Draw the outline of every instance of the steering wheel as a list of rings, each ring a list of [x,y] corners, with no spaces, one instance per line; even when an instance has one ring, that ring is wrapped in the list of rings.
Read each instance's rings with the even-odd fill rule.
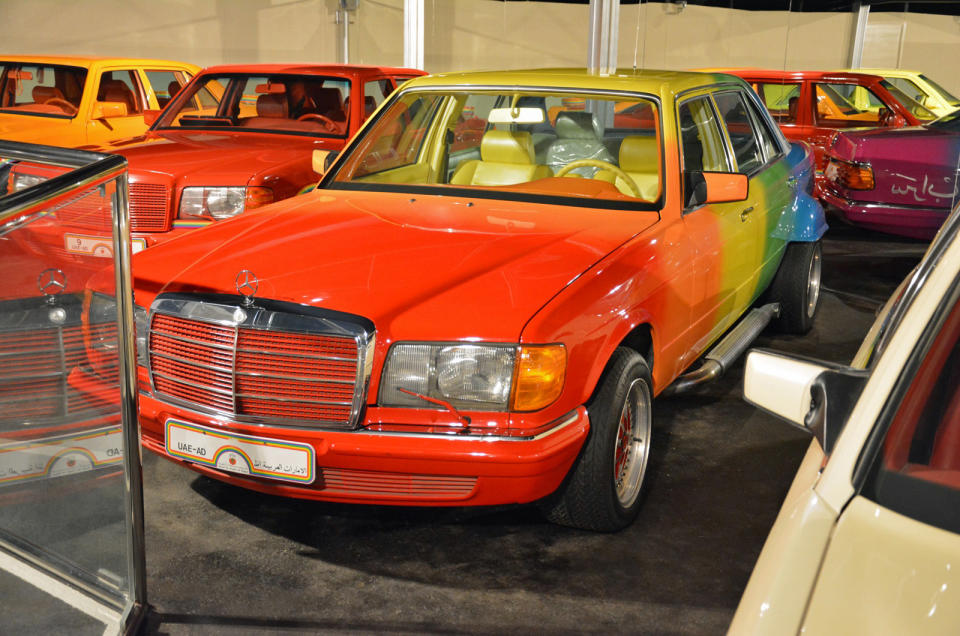
[[[630,176],[620,168],[607,161],[596,159],[582,159],[572,161],[564,166],[553,175],[557,177],[562,177],[569,173],[573,170],[582,167],[595,167],[613,172],[616,176],[622,180],[635,198],[642,198],[640,192],[639,188]]]
[[[64,99],[55,97],[47,100],[43,105],[52,105],[61,108],[66,114],[71,115],[75,114],[78,110],[76,106]]]
[[[339,127],[333,120],[326,116],[318,113],[305,113],[297,118],[297,121],[307,121],[314,120],[320,123],[330,132],[335,132]]]

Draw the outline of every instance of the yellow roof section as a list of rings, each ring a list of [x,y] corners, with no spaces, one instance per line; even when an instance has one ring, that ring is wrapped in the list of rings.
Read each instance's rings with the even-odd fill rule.
[[[615,73],[607,75],[592,74],[581,68],[555,68],[544,69],[442,73],[412,79],[404,84],[404,88],[457,85],[474,86],[516,86],[554,88],[595,89],[650,93],[664,95],[675,94],[691,89],[720,83],[741,83],[740,79],[731,75],[712,73],[639,69],[618,69]]]
[[[13,62],[73,66],[87,68],[91,68],[95,66],[111,66],[116,65],[147,66],[152,65],[175,66],[194,69],[199,72],[200,67],[195,65],[179,61],[142,58],[133,58],[89,56],[55,56],[33,55],[0,55],[0,62]]]

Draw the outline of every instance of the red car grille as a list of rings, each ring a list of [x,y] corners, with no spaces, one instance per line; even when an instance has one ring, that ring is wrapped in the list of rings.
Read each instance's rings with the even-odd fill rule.
[[[476,477],[445,476],[387,473],[331,468],[322,468],[320,485],[322,491],[334,494],[350,494],[419,499],[458,499],[467,497],[473,490],[477,481]]]
[[[360,357],[356,341],[348,337],[263,330],[244,327],[227,327],[201,321],[157,313],[153,317],[150,334],[150,368],[154,387],[157,392],[188,404],[264,420],[293,420],[340,427],[351,427]]]
[[[162,231],[168,228],[167,214],[170,200],[169,187],[161,184],[131,183],[129,191],[131,226],[132,231]]]
[[[0,332],[0,424],[19,423],[78,415],[93,409],[102,409],[109,406],[95,399],[86,397],[68,385],[67,376],[73,368],[86,361],[81,325],[72,325],[24,331]]]
[[[168,229],[168,209],[170,201],[169,186],[161,184],[131,183],[129,187],[129,202],[131,225],[131,231],[139,232],[163,231]],[[112,232],[112,206],[109,198],[103,198],[93,191],[67,202],[57,209],[56,213],[59,221],[66,226]]]

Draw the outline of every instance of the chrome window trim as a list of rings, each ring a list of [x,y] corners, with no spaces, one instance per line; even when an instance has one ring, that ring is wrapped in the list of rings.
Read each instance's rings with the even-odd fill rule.
[[[237,423],[303,429],[356,430],[366,398],[372,367],[368,362],[373,355],[376,331],[369,322],[357,316],[354,322],[342,319],[348,315],[309,306],[259,300],[252,307],[244,307],[242,297],[220,296],[214,298],[187,294],[162,294],[153,301],[148,311],[147,356],[146,364],[151,396],[161,402],[196,413],[221,417]],[[276,416],[253,416],[237,414],[237,398],[248,395],[236,392],[237,376],[259,377],[255,374],[236,373],[239,328],[274,332],[347,338],[353,340],[357,348],[356,370],[353,399],[348,402],[301,400],[278,397],[265,398],[272,401],[306,403],[350,405],[350,415],[347,422]],[[232,410],[206,406],[172,396],[157,390],[154,380],[154,374],[183,383],[152,369],[152,329],[154,315],[164,315],[232,329],[234,342],[230,367],[217,369],[230,373],[232,389],[228,391],[214,387],[202,387],[214,393],[229,396],[232,401]],[[192,341],[216,349],[228,350],[230,346]],[[298,356],[314,359],[339,359],[337,356]],[[296,381],[297,376],[282,376]],[[256,354],[263,351],[243,349]]]

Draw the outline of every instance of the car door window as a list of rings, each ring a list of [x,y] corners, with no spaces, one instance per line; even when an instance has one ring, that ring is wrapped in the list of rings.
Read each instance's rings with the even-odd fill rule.
[[[385,79],[366,82],[364,86],[364,119],[370,116],[392,91],[393,87],[389,79]]]
[[[125,106],[127,116],[143,112],[143,103],[136,72],[132,70],[115,70],[104,72],[101,76],[96,99],[101,102],[118,103]]]
[[[761,110],[751,99],[747,99],[746,104],[749,111],[755,132],[763,149],[765,157],[768,162],[780,154],[781,150],[774,133],[770,126],[769,120]]]
[[[731,143],[737,165],[737,171],[746,174],[750,174],[763,165],[764,161],[759,141],[751,121],[743,95],[738,91],[729,91],[714,94],[714,98]]]
[[[801,87],[800,83],[760,82],[754,82],[752,85],[770,114],[779,124],[795,124],[797,120]]]
[[[684,171],[704,171],[729,172],[730,168],[716,114],[708,98],[698,97],[682,103],[678,110],[680,137]]]
[[[949,304],[939,319],[934,319],[932,329],[935,333],[928,348],[916,362],[915,372],[903,374],[910,379],[903,392],[863,490],[864,495],[883,506],[922,522],[955,532],[960,532],[960,303],[954,302],[951,310]]]
[[[816,101],[815,120],[818,126],[833,128],[864,127],[881,125],[881,121],[889,116],[889,110],[875,93],[866,87],[854,84],[834,83],[816,83],[815,88]]]
[[[189,74],[182,72],[177,72],[165,70],[148,70],[144,71],[148,81],[156,96],[160,109],[164,108],[169,102],[190,78]]]

